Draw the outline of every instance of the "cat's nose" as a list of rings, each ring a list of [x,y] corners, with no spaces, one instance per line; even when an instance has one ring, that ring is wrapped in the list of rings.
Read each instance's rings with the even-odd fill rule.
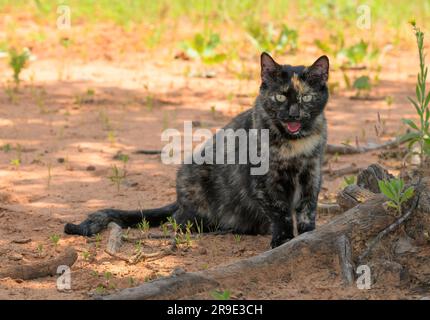
[[[289,110],[289,117],[293,119],[298,120],[300,116],[300,112],[299,108],[297,104],[293,104],[293,106],[292,104]]]

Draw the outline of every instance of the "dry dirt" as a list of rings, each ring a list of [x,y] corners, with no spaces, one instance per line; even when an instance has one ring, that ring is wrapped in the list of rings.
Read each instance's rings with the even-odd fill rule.
[[[174,59],[174,53],[161,52],[160,56],[148,53],[130,53],[117,56],[108,49],[106,54],[83,59],[74,53],[63,59],[48,49],[46,53],[41,49],[35,53],[38,57],[23,74],[24,82],[18,93],[11,98],[5,89],[0,90],[0,146],[11,145],[0,150],[0,268],[53,258],[67,246],[74,246],[79,252],[79,258],[72,268],[72,291],[59,293],[56,288],[56,276],[27,281],[0,279],[0,299],[89,299],[93,293],[103,293],[132,286],[157,277],[168,275],[177,267],[189,271],[200,270],[254,255],[269,249],[270,236],[261,236],[205,235],[193,240],[189,249],[184,244],[176,254],[154,261],[129,265],[104,253],[108,232],[102,232],[100,242],[63,234],[63,227],[66,222],[80,222],[91,211],[107,207],[128,209],[157,207],[175,199],[175,166],[164,165],[157,155],[137,155],[132,152],[139,149],[160,149],[163,145],[160,136],[164,128],[176,128],[182,131],[184,120],[200,121],[201,126],[215,130],[241,111],[250,107],[258,89],[258,77],[248,81],[235,79],[221,67],[215,67],[216,77],[208,78],[184,75],[200,68],[195,62]],[[356,142],[380,142],[402,132],[401,117],[413,117],[413,109],[406,97],[413,94],[417,63],[414,51],[393,51],[384,59],[380,83],[372,92],[372,96],[380,98],[368,101],[350,100],[352,92],[341,89],[332,95],[326,111],[329,127],[329,143]],[[393,298],[419,297],[406,290],[396,287],[363,291],[354,288],[347,290],[332,286],[326,281],[307,283],[304,277],[304,286],[280,281],[263,285],[252,283],[241,289],[231,288],[234,298],[292,299]],[[354,162],[361,168],[380,159],[375,151],[364,155],[340,156],[329,160],[330,168],[339,168]],[[118,152],[128,154],[127,176],[118,190],[109,179],[112,164],[122,168],[122,162],[113,159]],[[331,179],[326,176],[320,201],[330,202],[343,183],[343,178]],[[279,61],[293,63],[311,63],[318,53],[307,52],[293,58],[279,57]],[[167,245],[166,241],[146,239],[140,244],[145,252],[152,252]],[[11,76],[5,61],[1,60],[1,77],[4,84]],[[399,161],[390,159],[381,162],[395,173],[399,168]],[[136,247],[135,243],[125,243],[122,254],[132,254]],[[340,71],[332,73],[332,81],[342,81]],[[318,216],[318,226],[333,217]],[[258,55],[246,62],[258,67]],[[25,238],[31,238],[30,242],[23,244],[13,242]],[[394,98],[391,106],[384,99],[388,95]],[[56,246],[52,240],[54,234],[61,238]],[[375,132],[375,124],[382,133],[378,138]],[[14,159],[20,159],[20,166],[10,163]],[[137,237],[141,232],[133,229],[132,234]],[[157,227],[150,232],[160,232]]]

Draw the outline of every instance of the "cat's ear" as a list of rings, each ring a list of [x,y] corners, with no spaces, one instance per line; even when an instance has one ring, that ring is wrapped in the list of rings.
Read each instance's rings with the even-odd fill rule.
[[[280,65],[276,62],[274,60],[268,53],[264,52],[261,55],[261,76],[262,82],[266,82],[271,79],[274,79],[280,67]]]
[[[314,84],[324,85],[327,82],[329,73],[329,61],[328,57],[324,55],[317,59],[311,66],[307,68],[306,77],[306,79],[309,83]]]

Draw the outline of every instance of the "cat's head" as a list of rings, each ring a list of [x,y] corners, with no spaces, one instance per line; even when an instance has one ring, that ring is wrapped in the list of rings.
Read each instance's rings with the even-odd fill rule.
[[[327,56],[321,56],[310,67],[300,66],[280,65],[267,53],[261,54],[261,75],[262,81],[260,89],[260,94],[258,98],[269,117],[279,126],[284,129],[289,138],[294,139],[304,137],[312,132],[317,120],[323,111],[328,99],[328,89],[326,84],[328,79],[329,69],[329,61]]]

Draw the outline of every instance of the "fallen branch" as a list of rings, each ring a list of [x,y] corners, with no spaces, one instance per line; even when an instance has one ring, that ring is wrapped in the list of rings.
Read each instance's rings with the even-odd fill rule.
[[[129,264],[136,264],[142,261],[152,261],[163,258],[164,257],[173,254],[173,251],[169,248],[168,248],[152,253],[145,253],[141,251],[140,251],[136,254],[130,257],[126,257],[120,254],[111,252],[105,250],[106,253],[115,258],[126,262]]]
[[[355,147],[347,145],[339,145],[327,144],[325,152],[328,154],[339,154],[343,155],[364,153],[381,149],[388,149],[397,147],[403,142],[398,137],[394,139],[390,140],[381,144],[372,144],[365,146]]]
[[[128,289],[100,298],[105,299],[174,299],[178,297],[187,297],[221,287],[241,286],[249,282],[250,277],[255,281],[261,280],[266,283],[269,281],[290,278],[292,273],[305,272],[309,274],[317,274],[323,272],[326,276],[335,272],[340,275],[346,264],[350,260],[348,256],[348,250],[344,249],[344,258],[339,259],[340,250],[339,240],[343,236],[351,242],[351,247],[355,247],[360,241],[354,242],[356,236],[362,239],[371,238],[387,225],[393,221],[393,217],[384,210],[383,203],[387,200],[381,195],[377,195],[365,203],[351,209],[314,231],[302,234],[281,246],[253,257],[236,262],[201,271],[160,278],[137,287]],[[343,240],[343,248],[350,247]],[[307,268],[302,268],[305,261]],[[341,276],[338,281],[344,282]],[[339,260],[345,261],[340,264]]]
[[[64,252],[57,257],[52,260],[34,263],[35,264],[21,265],[8,267],[0,271],[0,278],[6,278],[8,277],[14,279],[30,280],[47,276],[52,276],[57,274],[57,267],[64,265],[70,267],[74,264],[78,257],[77,253],[75,249],[71,247],[67,247]]]
[[[325,174],[328,174],[330,178],[335,178],[343,176],[350,174],[355,174],[359,172],[362,168],[356,167],[358,166],[354,163],[351,164],[345,167],[333,170],[334,169],[328,168],[323,170],[324,175]]]
[[[153,150],[139,149],[141,150],[137,150],[132,153],[137,154],[154,155],[160,154],[163,152],[160,150]]]

